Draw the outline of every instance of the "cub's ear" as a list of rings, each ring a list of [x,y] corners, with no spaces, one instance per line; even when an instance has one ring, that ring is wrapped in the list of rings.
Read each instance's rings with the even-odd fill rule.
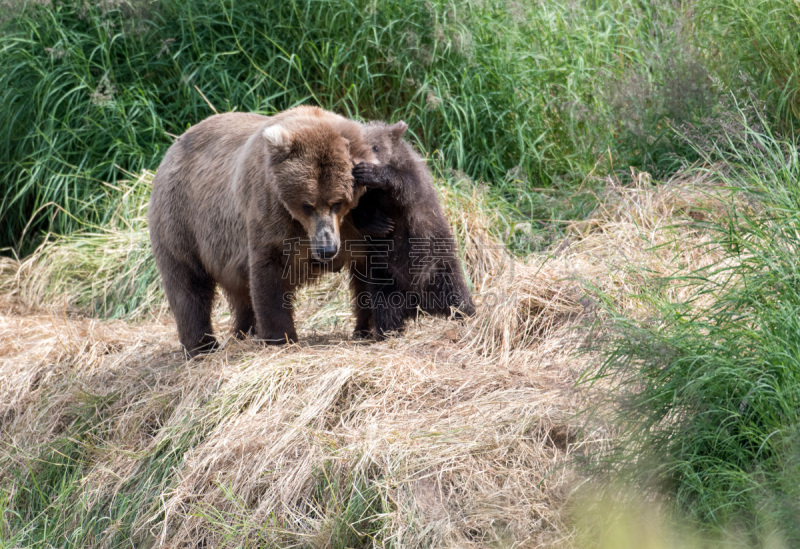
[[[402,137],[407,129],[407,125],[404,121],[400,121],[389,127],[389,131],[394,139],[398,139]]]
[[[283,153],[288,152],[292,144],[291,136],[287,130],[282,126],[278,124],[266,128],[263,132],[263,136],[272,152],[277,153]]]

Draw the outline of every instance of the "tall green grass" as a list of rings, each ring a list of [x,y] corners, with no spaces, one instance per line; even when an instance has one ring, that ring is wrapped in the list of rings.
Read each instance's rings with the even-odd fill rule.
[[[766,129],[755,131],[743,111],[740,120],[744,132],[723,134],[711,149],[699,149],[713,178],[736,190],[740,199],[721,220],[698,223],[697,230],[706,231],[723,259],[707,267],[673,277],[650,280],[638,297],[653,315],[645,322],[616,313],[611,305],[612,323],[598,349],[606,358],[595,378],[608,377],[624,396],[613,403],[612,423],[622,431],[612,450],[599,458],[602,466],[646,489],[657,488],[670,495],[680,508],[702,523],[754,535],[780,530],[791,547],[800,542],[800,317],[800,157],[797,140],[780,140]],[[680,302],[671,301],[662,290],[665,284],[686,286],[690,297]]]
[[[756,85],[781,121],[790,126],[795,126],[800,120],[800,51],[797,46],[800,41],[800,3],[793,0],[701,0],[698,4],[700,18],[707,27],[709,39],[725,48],[716,54],[726,58],[729,73],[725,76],[731,80],[741,77],[739,71],[755,80]]]
[[[491,182],[504,195],[519,201],[520,215],[540,219],[552,213],[540,202],[538,188],[551,187],[563,192],[576,186],[596,165],[601,172],[616,164],[661,162],[660,146],[669,140],[661,82],[667,76],[679,82],[683,65],[667,68],[662,59],[686,57],[692,36],[669,31],[689,13],[668,3],[643,7],[631,0],[580,1],[575,3],[422,1],[310,0],[271,3],[252,0],[116,0],[99,5],[72,1],[30,5],[7,21],[0,32],[0,215],[4,220],[0,244],[19,246],[26,238],[48,228],[60,233],[72,231],[84,220],[97,224],[108,218],[104,184],[114,185],[123,173],[155,168],[175,135],[217,110],[273,112],[309,102],[358,118],[408,121],[414,139],[427,153],[476,180]],[[702,70],[693,83],[704,91],[708,85]],[[641,84],[628,99],[632,79]]]

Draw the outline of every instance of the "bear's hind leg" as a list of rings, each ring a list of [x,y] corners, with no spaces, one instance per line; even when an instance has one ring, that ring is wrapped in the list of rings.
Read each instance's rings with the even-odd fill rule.
[[[475,306],[470,294],[464,275],[458,262],[454,257],[453,261],[446,263],[445,282],[442,286],[442,291],[447,309],[445,312],[448,316],[452,314],[454,318],[462,320],[475,315]]]
[[[211,312],[215,290],[215,283],[200,265],[193,267],[175,263],[171,267],[170,272],[163,275],[164,288],[178,328],[179,339],[190,357],[215,350],[218,346],[211,323]]]
[[[353,301],[354,311],[356,318],[356,323],[354,331],[354,336],[358,338],[368,338],[371,334],[371,326],[373,318],[373,313],[370,307],[371,303],[367,283],[359,278],[357,274],[351,277],[350,284]]]
[[[406,317],[405,311],[406,307],[404,302],[398,303],[394,303],[398,297],[402,299],[402,294],[397,292],[395,286],[383,286],[379,287],[373,287],[371,292],[373,320],[377,339],[382,340],[391,333],[400,332],[404,329]]]

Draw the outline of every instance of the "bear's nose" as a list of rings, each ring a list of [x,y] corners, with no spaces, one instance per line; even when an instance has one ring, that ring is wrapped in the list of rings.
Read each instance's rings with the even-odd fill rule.
[[[337,255],[338,251],[338,246],[333,242],[328,242],[321,246],[317,246],[315,250],[316,254],[319,258],[324,260],[331,259]]]

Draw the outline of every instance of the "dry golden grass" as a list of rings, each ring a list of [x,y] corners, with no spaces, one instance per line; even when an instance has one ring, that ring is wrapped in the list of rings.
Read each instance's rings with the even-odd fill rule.
[[[122,181],[109,189],[108,208],[110,212],[109,219],[103,226],[87,228],[71,235],[63,236],[49,234],[38,248],[21,262],[13,281],[21,298],[34,307],[60,308],[90,316],[121,317],[130,319],[155,318],[166,312],[167,308],[152,254],[147,229],[147,208],[154,172],[146,171],[130,181]]]
[[[583,405],[572,384],[592,357],[575,357],[583,332],[576,327],[596,313],[583,288],[588,281],[625,303],[646,270],[668,272],[715,259],[702,245],[706,237],[695,228],[673,225],[715,212],[720,196],[708,182],[677,180],[656,188],[640,173],[635,185],[623,187],[610,180],[596,215],[571,227],[570,237],[548,253],[514,261],[491,232],[492,218],[479,193],[468,198],[443,191],[449,217],[461,242],[479,306],[476,316],[464,323],[422,317],[403,336],[378,343],[354,342],[345,279],[339,275],[301,293],[298,309],[299,345],[271,349],[226,337],[221,351],[186,363],[169,315],[135,324],[95,320],[71,313],[57,298],[49,310],[33,297],[13,260],[0,262],[0,400],[1,464],[9,472],[68,427],[89,396],[106,403],[81,484],[87,505],[110,497],[141,472],[143,460],[167,448],[180,453],[160,495],[137,511],[134,531],[140,539],[176,547],[239,545],[245,540],[265,540],[277,546],[336,547],[352,503],[360,498],[368,504],[353,529],[370,530],[376,545],[549,547],[559,540],[569,545],[570,532],[560,513],[572,486],[568,457],[602,441],[605,432],[586,430],[572,415]],[[225,306],[214,309],[217,333],[227,333],[229,319]],[[0,486],[15,490],[13,477],[0,472]],[[30,261],[22,268],[36,282],[38,265]]]

